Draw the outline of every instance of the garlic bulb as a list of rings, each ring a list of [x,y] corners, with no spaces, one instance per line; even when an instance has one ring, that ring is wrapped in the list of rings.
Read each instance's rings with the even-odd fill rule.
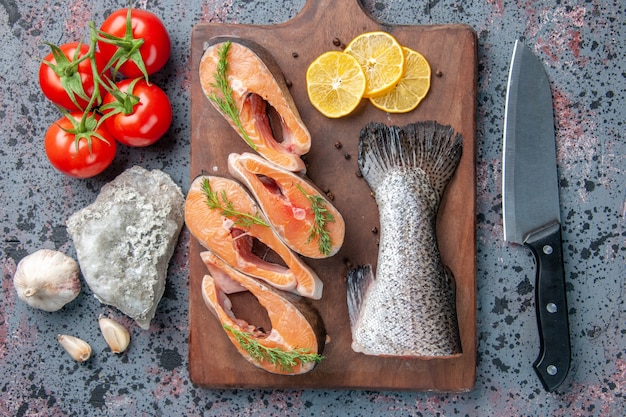
[[[99,316],[99,325],[104,338],[113,353],[121,353],[125,351],[130,342],[130,335],[127,329],[121,324],[113,320],[103,316]]]
[[[79,362],[83,362],[89,359],[91,355],[92,351],[91,347],[88,343],[81,339],[73,336],[67,335],[58,335],[57,340],[70,356],[75,360]]]
[[[75,299],[80,292],[81,288],[78,263],[73,259],[58,251],[46,249],[42,249],[23,258],[18,264],[13,281],[19,298],[24,301],[32,307],[50,312],[59,310],[66,304]]]

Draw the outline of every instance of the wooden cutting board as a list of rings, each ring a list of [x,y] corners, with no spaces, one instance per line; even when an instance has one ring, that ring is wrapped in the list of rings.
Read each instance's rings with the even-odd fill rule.
[[[189,372],[193,383],[212,388],[269,388],[468,391],[474,387],[476,362],[475,197],[475,150],[477,57],[475,32],[466,25],[413,26],[382,24],[367,16],[358,0],[309,0],[299,14],[286,23],[268,26],[202,23],[193,28],[191,44],[191,178],[206,173],[228,177],[227,160],[228,153],[250,151],[241,138],[214,109],[202,93],[198,73],[199,63],[209,38],[220,35],[231,35],[254,40],[268,50],[282,69],[302,118],[312,134],[312,149],[306,156],[308,175],[320,188],[332,194],[335,205],[344,216],[346,224],[345,244],[337,255],[327,260],[306,260],[324,282],[323,299],[312,303],[320,311],[330,338],[323,353],[326,358],[310,373],[299,376],[277,376],[258,369],[244,360],[230,343],[217,320],[205,305],[200,292],[201,279],[207,272],[199,257],[201,247],[192,236],[190,244],[190,301]],[[378,358],[355,353],[351,349],[351,336],[346,300],[345,276],[349,267],[368,263],[376,265],[378,235],[372,231],[379,227],[377,207],[364,180],[356,176],[358,133],[367,122],[375,121],[399,125],[431,119],[451,126],[465,138],[462,160],[442,202],[438,224],[438,238],[444,263],[452,269],[456,277],[457,305],[463,354],[455,358],[426,360]],[[336,120],[327,119],[312,107],[306,94],[305,73],[312,60],[325,51],[339,49],[360,33],[375,30],[388,31],[404,45],[422,53],[430,63],[433,72],[430,93],[415,111],[401,115],[391,115],[374,108],[366,99],[351,116]],[[235,307],[243,317],[252,314],[245,305],[250,301],[244,297],[233,297]]]

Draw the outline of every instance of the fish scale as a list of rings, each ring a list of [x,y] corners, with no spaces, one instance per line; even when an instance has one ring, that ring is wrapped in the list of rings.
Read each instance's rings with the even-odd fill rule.
[[[371,355],[411,357],[449,356],[462,353],[456,315],[453,275],[442,264],[436,238],[437,211],[444,190],[460,160],[462,147],[460,135],[454,136],[451,128],[432,122],[423,122],[401,127],[370,124],[362,131],[359,144],[359,165],[364,178],[374,193],[379,210],[381,230],[377,270],[375,276],[370,265],[351,270],[348,276],[348,301],[352,328],[353,350]]]

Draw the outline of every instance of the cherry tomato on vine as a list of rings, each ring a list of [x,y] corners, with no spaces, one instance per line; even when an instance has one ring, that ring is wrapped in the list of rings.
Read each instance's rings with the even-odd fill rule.
[[[116,153],[116,143],[113,137],[104,126],[97,126],[98,116],[92,113],[72,112],[50,125],[46,133],[44,143],[46,154],[52,165],[58,170],[67,175],[78,178],[87,178],[95,176],[105,170],[112,162]]]
[[[105,125],[111,134],[121,143],[129,146],[140,147],[151,145],[160,139],[170,127],[172,119],[172,108],[167,94],[155,84],[146,82],[143,78],[132,79],[125,79],[115,84],[120,92],[113,91],[106,94],[100,109],[106,118]],[[108,115],[113,111],[114,115]]]
[[[86,59],[76,65],[76,61],[88,54],[90,46],[76,42],[72,42],[57,46],[49,44],[52,50],[43,60],[39,69],[39,83],[42,91],[47,98],[55,104],[67,110],[81,110],[85,109],[94,93],[94,77],[91,64],[91,59]],[[100,75],[106,63],[104,57],[97,51],[94,55],[95,65]],[[104,96],[105,90],[100,86],[99,91],[100,97]]]
[[[132,78],[153,74],[165,65],[170,55],[171,43],[167,30],[159,17],[149,11],[131,8],[125,8],[114,11],[105,19],[100,28],[98,46],[109,65],[113,59],[113,69],[127,77]],[[144,40],[138,50],[135,49],[140,41]],[[130,26],[127,25],[130,12]],[[145,65],[145,73],[141,67]]]

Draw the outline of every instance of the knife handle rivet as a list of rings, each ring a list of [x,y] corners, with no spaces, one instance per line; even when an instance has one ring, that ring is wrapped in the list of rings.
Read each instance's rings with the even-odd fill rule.
[[[544,245],[542,249],[543,249],[544,254],[549,255],[553,253],[553,249],[552,246],[548,245]]]
[[[556,375],[558,371],[557,367],[553,365],[548,365],[550,366],[547,366],[546,370],[549,375]]]
[[[546,306],[546,310],[550,313],[554,313],[557,312],[557,307],[555,303],[548,303]]]

